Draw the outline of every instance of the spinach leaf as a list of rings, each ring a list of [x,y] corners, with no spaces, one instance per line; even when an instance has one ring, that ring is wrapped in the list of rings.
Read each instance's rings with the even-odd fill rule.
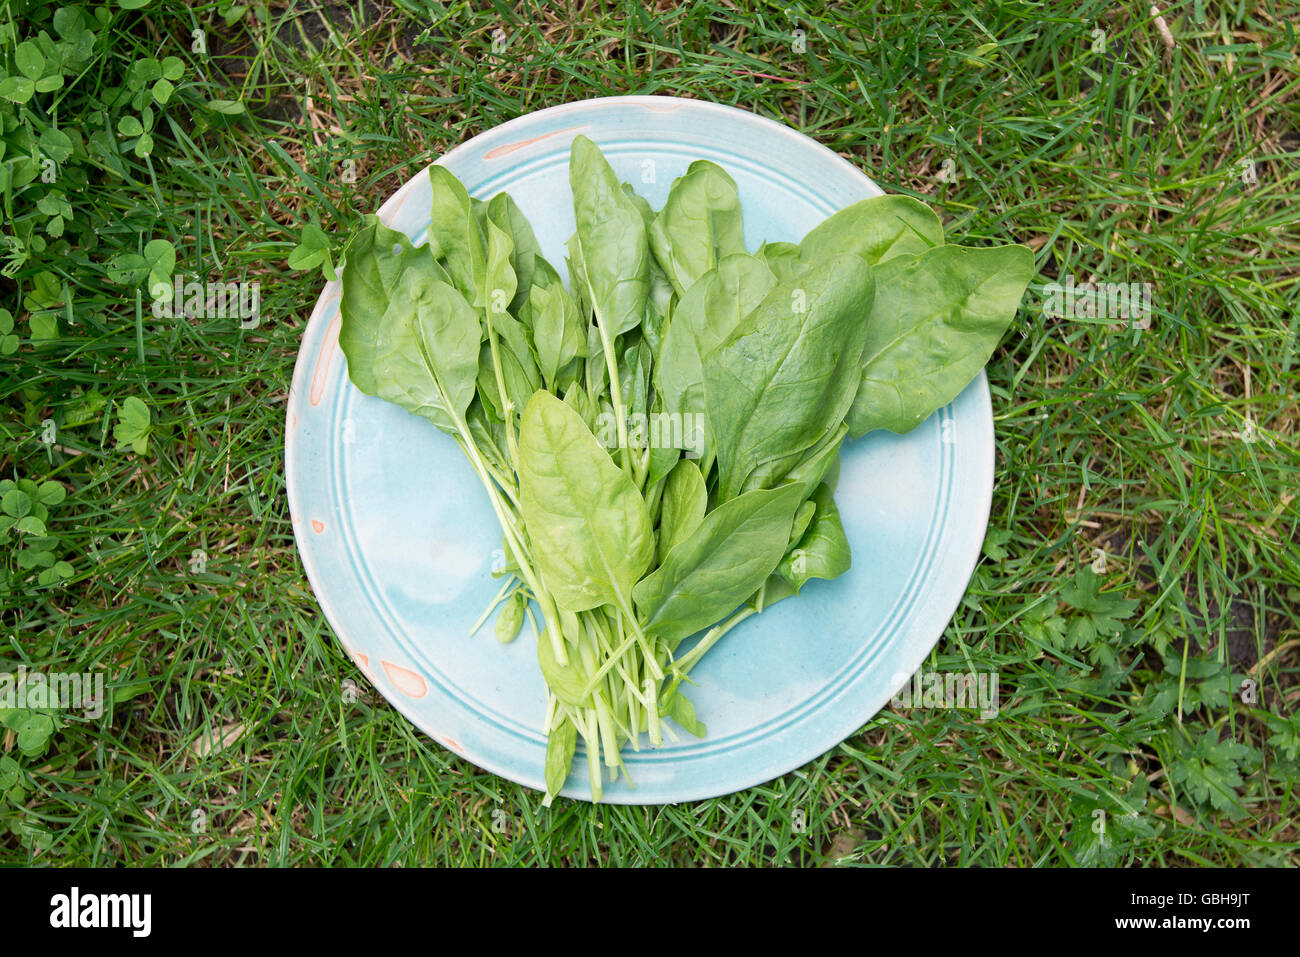
[[[506,398],[514,408],[516,418],[540,386],[540,379],[535,365],[526,350],[521,361],[511,349],[501,348],[498,352]],[[490,348],[486,343],[481,346],[477,379],[478,396],[494,419],[504,422],[506,418],[495,376],[495,369]]]
[[[824,484],[818,487],[811,501],[815,508],[815,518],[796,546],[782,559],[777,572],[797,591],[811,578],[834,579],[849,569],[851,561],[849,543],[830,489]]]
[[[735,497],[755,468],[808,449],[843,420],[857,393],[866,328],[860,317],[874,294],[873,270],[854,255],[839,255],[776,287],[744,318],[723,345],[704,355],[704,392],[711,437],[716,446],[720,502]],[[769,475],[769,483],[781,475]]]
[[[559,374],[572,360],[586,354],[586,324],[579,312],[578,307],[558,281],[550,285],[537,284],[531,288],[530,297],[533,334],[540,370],[548,385],[555,384]]]
[[[568,653],[568,663],[560,665],[555,656],[554,645],[548,634],[540,634],[537,641],[538,666],[548,687],[560,702],[569,707],[576,708],[592,707],[592,694],[586,691],[589,675],[579,660],[581,656],[574,653]]]
[[[518,473],[521,511],[531,540],[535,562],[558,607],[575,613],[607,603],[629,611],[632,587],[653,560],[655,544],[644,500],[629,477],[621,471],[589,430],[579,414],[548,392],[539,391],[529,401],[520,424]]]
[[[942,224],[932,209],[921,201],[906,196],[884,195],[859,201],[833,214],[805,235],[799,246],[799,254],[805,268],[824,261],[832,256],[852,252],[873,265],[902,256],[917,255],[944,242]]]
[[[655,394],[649,416],[649,437],[651,441],[648,467],[646,472],[645,487],[650,488],[657,482],[667,476],[681,459],[683,452],[690,450],[698,451],[705,438],[695,430],[696,419],[668,412],[663,405],[662,396]]]
[[[428,168],[432,190],[431,217],[428,240],[456,287],[474,308],[484,308],[484,290],[486,275],[486,263],[483,232],[471,206],[470,197],[461,182],[446,168],[436,164]]]
[[[649,286],[650,257],[645,224],[641,212],[623,190],[617,177],[595,144],[587,137],[578,135],[571,145],[570,180],[573,195],[578,247],[581,251],[581,278],[585,281],[594,311],[611,338],[639,325],[643,319]]]
[[[649,240],[655,257],[680,297],[724,256],[745,252],[742,216],[736,184],[722,168],[708,161],[698,160],[690,164],[686,174],[674,180],[667,201],[650,228]]]
[[[542,259],[542,252],[530,223],[508,193],[502,192],[493,197],[486,207],[486,218],[510,238],[510,265],[517,279],[517,293],[509,304],[509,311],[520,318],[520,309],[533,284],[537,261]]]
[[[759,305],[776,284],[776,277],[760,260],[745,253],[727,257],[691,287],[674,310],[658,354],[656,370],[656,386],[662,396],[665,410],[671,413],[697,415],[705,412],[703,364],[700,357],[718,347],[739,325],[743,317]]]
[[[484,288],[485,306],[489,315],[493,317],[507,315],[511,303],[514,299],[518,286],[518,277],[512,265],[513,243],[509,235],[489,220],[487,227],[487,253],[484,276]]]
[[[428,247],[413,248],[404,236],[373,221],[357,234],[347,248],[344,266],[339,343],[348,361],[349,377],[361,392],[391,401],[433,422],[444,431],[456,434],[475,392],[481,326],[475,313],[458,291],[438,278]]]
[[[914,257],[898,257],[878,267],[877,296],[868,323],[861,384],[846,421],[854,438],[879,427],[905,433],[954,399],[981,370],[1014,317],[1025,288],[1035,273],[1033,253],[1021,245],[970,249],[946,244]]]
[[[645,630],[673,643],[717,622],[752,595],[776,568],[787,547],[793,518],[803,496],[800,487],[792,485],[769,490],[754,490],[726,502],[709,512],[693,533],[670,549],[660,567],[636,585],[632,593],[638,609],[645,618]]]
[[[558,795],[568,777],[576,747],[577,732],[572,722],[566,718],[549,731],[544,768],[546,788],[545,806],[549,806],[554,796]]]
[[[785,242],[764,242],[755,254],[756,258],[763,262],[780,281],[788,280],[803,270],[804,264],[800,256],[800,247],[796,244]]]
[[[706,726],[698,720],[693,706],[678,684],[674,684],[660,704],[660,710],[689,733],[699,738],[706,737]]]
[[[670,549],[693,534],[704,519],[707,508],[707,492],[703,476],[693,460],[681,459],[668,475],[662,497],[658,546],[658,559],[661,564]]]
[[[527,600],[523,592],[517,590],[503,605],[498,615],[494,629],[495,636],[503,643],[509,643],[518,635],[523,623],[527,606]]]

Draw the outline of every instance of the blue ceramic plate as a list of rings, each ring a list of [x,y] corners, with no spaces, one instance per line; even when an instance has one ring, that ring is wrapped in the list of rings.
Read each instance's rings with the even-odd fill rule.
[[[408,718],[442,745],[481,767],[536,789],[543,789],[545,691],[530,628],[509,646],[496,642],[489,624],[472,639],[466,633],[501,585],[489,572],[500,559],[501,537],[484,491],[453,441],[424,420],[353,388],[339,347],[339,283],[328,284],[305,330],[288,403],[286,446],[287,487],[296,538],[311,585],[334,631],[361,671]],[[635,788],[622,780],[605,788],[605,801],[633,804],[681,802],[733,792],[780,776],[834,747],[877,713],[920,665],[951,619],[975,565],[989,514],[994,453],[990,397],[983,373],[958,399],[905,437],[879,432],[845,444],[837,500],[852,548],[853,569],[833,582],[819,581],[732,630],[692,671],[691,699],[709,734],[623,754]],[[440,160],[480,199],[507,190],[529,218],[547,258],[564,273],[564,242],[575,228],[568,179],[569,142],[579,132],[596,141],[620,176],[659,208],[674,178],[700,157],[721,164],[738,183],[750,250],[766,240],[796,241],[827,215],[880,191],[866,175],[834,153],[788,127],[737,109],[687,99],[621,96],[560,105],[503,124],[454,149]],[[383,204],[380,220],[424,243],[431,192],[423,171]],[[564,795],[588,799],[586,759],[580,746]]]

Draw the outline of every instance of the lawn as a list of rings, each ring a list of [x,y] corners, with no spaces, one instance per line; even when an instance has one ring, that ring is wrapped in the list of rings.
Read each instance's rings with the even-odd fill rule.
[[[103,673],[101,716],[33,707],[0,709],[0,864],[377,865],[1292,865],[1299,863],[1300,695],[1300,355],[1300,228],[1300,77],[1294,4],[1173,3],[1154,21],[1146,3],[772,4],[711,0],[690,4],[193,3],[141,0],[68,6],[13,0],[0,11],[0,673]],[[732,105],[785,122],[855,162],[886,190],[926,199],[964,245],[1029,244],[1040,269],[989,368],[997,441],[995,491],[982,560],[926,669],[998,673],[1002,706],[994,719],[963,709],[887,708],[834,750],[771,783],[711,801],[640,809],[555,801],[472,766],[419,732],[372,690],[341,648],[316,604],[295,549],[284,485],[284,407],[302,330],[323,282],[318,248],[336,256],[363,216],[442,152],[501,122],[556,103],[617,94],[681,95]],[[260,319],[156,314],[150,286],[195,278],[260,284]],[[1056,289],[1086,283],[1134,285],[1150,297],[1142,322],[1058,306]]]

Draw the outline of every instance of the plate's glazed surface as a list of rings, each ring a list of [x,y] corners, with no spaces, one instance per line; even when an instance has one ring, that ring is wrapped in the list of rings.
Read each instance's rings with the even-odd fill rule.
[[[508,646],[496,642],[489,624],[472,639],[465,634],[501,585],[489,572],[502,557],[499,528],[477,479],[451,439],[427,422],[351,386],[338,342],[339,284],[326,285],[304,334],[288,403],[285,468],[295,535],[311,585],[331,625],[360,670],[401,712],[441,744],[483,768],[540,790],[543,786],[545,692],[529,628]],[[803,593],[739,624],[694,668],[689,694],[709,736],[699,740],[679,730],[678,741],[623,754],[635,788],[623,780],[605,787],[604,800],[617,803],[668,803],[720,795],[770,780],[828,751],[876,714],[919,666],[947,625],[974,568],[987,524],[994,458],[991,405],[983,373],[956,400],[906,436],[876,433],[845,444],[836,499],[852,547],[853,567],[835,582],[810,581]],[[580,132],[598,143],[618,174],[658,209],[674,179],[696,158],[721,164],[738,183],[750,250],[765,240],[796,240],[830,213],[881,191],[853,165],[789,127],[736,109],[691,100],[657,97],[623,97],[570,103],[513,120],[467,141],[440,159],[480,199],[508,190],[532,223],[544,253],[564,276],[564,242],[574,229],[567,163],[570,139]],[[424,170],[384,203],[379,218],[423,243],[431,193]],[[564,795],[588,798],[587,770],[581,744]]]

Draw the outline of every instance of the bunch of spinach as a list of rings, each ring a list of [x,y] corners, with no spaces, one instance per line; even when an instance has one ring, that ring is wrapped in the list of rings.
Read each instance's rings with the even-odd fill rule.
[[[576,231],[567,244],[567,286],[543,255],[530,225],[508,194],[476,200],[445,167],[430,167],[433,196],[428,241],[418,247],[371,216],[344,249],[341,342],[355,387],[425,417],[456,441],[480,479],[500,523],[508,562],[496,633],[508,641],[538,606],[538,661],[549,690],[545,774],[548,804],[566,780],[579,736],[587,749],[592,798],[601,798],[602,765],[617,777],[623,746],[660,745],[668,720],[696,735],[705,732],[681,686],[702,655],[735,625],[818,578],[832,579],[850,567],[849,544],[832,496],[841,441],[877,428],[905,432],[954,399],[988,361],[1035,270],[1026,247],[967,248],[946,244],[939,219],[923,202],[893,195],[864,200],[830,216],[799,243],[768,243],[748,253],[737,186],[722,168],[705,160],[692,163],[658,212],[620,180],[594,143],[580,135],[572,143],[570,165]],[[700,641],[681,654],[680,643],[702,631]]]

